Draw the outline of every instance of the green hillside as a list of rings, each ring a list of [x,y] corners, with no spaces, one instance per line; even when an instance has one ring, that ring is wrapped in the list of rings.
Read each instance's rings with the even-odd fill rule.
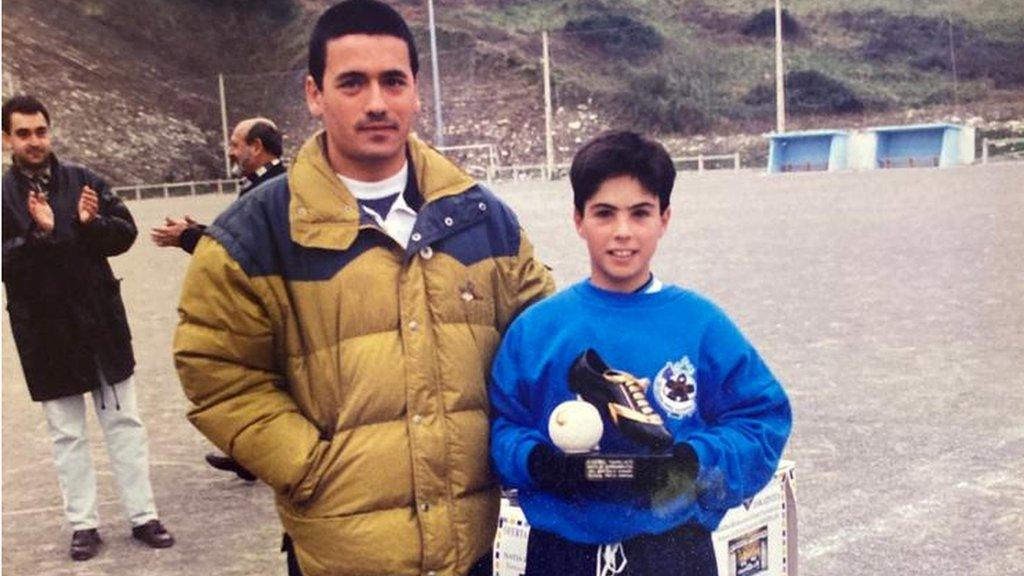
[[[463,14],[447,26],[478,26],[482,23],[510,31],[534,33],[547,29],[552,37],[556,77],[563,89],[595,95],[646,127],[688,132],[702,131],[724,120],[763,119],[774,113],[773,3],[764,1],[758,9],[740,0],[667,2],[663,1],[542,0],[526,2],[467,3]],[[942,105],[957,105],[1001,95],[1013,99],[1024,89],[1024,2],[1009,0],[972,0],[944,5],[922,1],[860,0],[843,2],[796,0],[783,4],[797,31],[784,45],[789,110],[794,114],[840,115]]]
[[[565,162],[582,141],[607,128],[631,128],[657,132],[675,154],[739,152],[747,163],[761,161],[767,150],[762,134],[775,128],[773,3],[728,0],[435,0],[445,144],[490,144],[502,164],[537,164],[545,159],[541,31],[549,33],[553,83],[553,127],[556,161]],[[97,168],[117,183],[214,178],[224,175],[219,82],[223,75],[228,123],[256,114],[273,118],[284,128],[286,153],[292,153],[319,125],[307,112],[302,90],[309,30],[329,0],[8,0],[3,3],[3,95],[30,91],[43,97],[55,111],[58,149]],[[787,130],[946,120],[971,121],[983,137],[1024,133],[1024,3],[1019,0],[968,0],[940,3],[917,0],[786,0]],[[414,29],[421,55],[420,93],[424,106],[416,131],[437,143],[426,0],[393,0]]]

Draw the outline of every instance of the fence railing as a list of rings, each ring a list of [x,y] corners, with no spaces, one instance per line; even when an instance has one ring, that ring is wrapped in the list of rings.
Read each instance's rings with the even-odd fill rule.
[[[694,169],[699,172],[707,170],[722,169],[728,167],[727,164],[731,164],[732,170],[737,171],[741,169],[741,163],[739,151],[732,154],[714,155],[702,155],[687,157],[682,157],[672,158],[677,170],[683,170]]]
[[[154,198],[165,198],[213,194],[238,194],[239,182],[233,179],[210,180],[134,185],[113,187],[111,191],[121,198],[127,200],[138,200]],[[489,182],[500,181],[549,180],[567,177],[570,166],[568,163],[556,164],[550,174],[547,164],[535,164],[504,166],[498,166],[494,160],[496,155],[492,149],[484,150],[488,159],[487,166],[478,166],[476,170],[471,170],[474,176],[481,176]],[[677,170],[703,172],[708,170],[731,169],[737,172],[741,167],[739,153],[721,155],[701,155],[689,157],[676,157],[672,159]],[[461,147],[450,147],[454,150]]]
[[[567,163],[554,164],[554,170],[550,173],[546,164],[530,164],[506,166],[499,166],[495,168],[495,179],[500,180],[515,180],[513,181],[536,179],[549,180],[567,177],[571,164]],[[737,171],[741,169],[741,162],[739,153],[716,155],[703,155],[671,158],[677,170],[703,172],[707,170],[715,170],[727,168]]]
[[[211,180],[135,185],[113,187],[112,192],[122,199],[133,200],[156,198],[163,198],[226,193],[237,194],[239,189],[239,181],[232,179]]]

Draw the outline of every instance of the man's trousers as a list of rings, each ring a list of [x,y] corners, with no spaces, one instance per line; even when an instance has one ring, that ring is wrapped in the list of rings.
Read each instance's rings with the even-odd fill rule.
[[[112,386],[103,381],[101,386],[91,392],[93,405],[103,434],[122,503],[132,526],[138,526],[158,517],[149,476],[148,443],[145,429],[138,415],[133,378],[129,378]],[[53,445],[53,454],[63,498],[65,515],[74,531],[99,527],[97,504],[97,484],[86,431],[86,411],[84,395],[77,395],[42,402],[43,408]]]

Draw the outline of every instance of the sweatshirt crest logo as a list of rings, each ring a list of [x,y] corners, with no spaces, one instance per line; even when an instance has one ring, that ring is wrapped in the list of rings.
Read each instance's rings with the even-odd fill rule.
[[[695,370],[687,355],[680,360],[676,362],[669,362],[658,373],[655,380],[655,397],[657,401],[670,417],[680,419],[692,414],[696,408],[696,394],[698,385],[695,376]]]

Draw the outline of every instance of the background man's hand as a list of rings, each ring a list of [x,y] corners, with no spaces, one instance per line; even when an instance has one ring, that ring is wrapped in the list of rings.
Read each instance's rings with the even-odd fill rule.
[[[82,224],[87,224],[95,217],[99,210],[99,203],[97,194],[89,185],[83,186],[78,206],[78,211],[79,219]]]
[[[196,223],[190,216],[186,216],[180,219],[165,217],[165,222],[163,226],[158,226],[151,229],[150,236],[152,240],[157,246],[166,247],[176,247],[180,246],[180,238],[182,233],[188,228]]]
[[[28,198],[27,205],[30,215],[40,229],[47,233],[53,230],[55,221],[52,209],[45,194],[34,192],[30,192]]]

